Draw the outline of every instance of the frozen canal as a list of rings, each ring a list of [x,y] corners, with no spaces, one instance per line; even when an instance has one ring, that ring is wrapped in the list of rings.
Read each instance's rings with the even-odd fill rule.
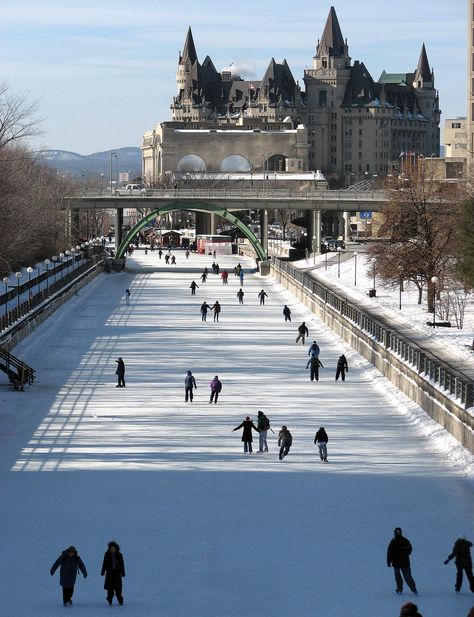
[[[2,614],[11,617],[48,617],[63,613],[58,573],[52,578],[48,571],[61,550],[74,543],[90,573],[87,580],[77,579],[73,610],[91,617],[108,612],[100,569],[107,542],[114,538],[122,547],[126,569],[123,614],[138,617],[276,617],[396,617],[402,603],[414,598],[409,591],[396,596],[393,571],[386,566],[386,547],[397,525],[413,543],[412,570],[420,595],[414,599],[424,617],[465,617],[474,600],[466,585],[460,594],[454,594],[455,567],[442,565],[459,533],[474,539],[474,493],[472,487],[409,422],[394,400],[374,388],[364,360],[350,352],[348,382],[334,382],[336,360],[347,348],[276,283],[248,273],[253,261],[241,259],[246,270],[244,306],[235,297],[240,285],[232,273],[237,257],[220,258],[220,266],[229,268],[229,286],[213,275],[202,285],[199,274],[213,259],[195,255],[187,262],[178,252],[178,267],[166,266],[155,253],[141,254],[129,262],[134,272],[99,276],[14,351],[37,369],[37,383],[23,394],[0,388],[0,506]],[[259,409],[268,415],[275,431],[285,423],[293,434],[293,446],[286,460],[278,461],[276,439],[270,432],[269,454],[244,456],[239,432],[231,432],[248,414],[255,420]],[[295,345],[296,329],[304,318],[321,348],[321,380],[312,383],[306,370],[307,346]],[[329,465],[320,463],[312,438],[321,425],[329,432]],[[221,323],[201,322],[199,306],[205,300],[212,305],[217,298],[222,305]],[[193,404],[184,404],[184,375],[191,368],[198,385]],[[224,382],[218,405],[209,405],[209,382],[215,374]],[[116,389],[115,361],[119,355],[126,361],[126,389]],[[284,323],[282,305],[290,304],[294,322]],[[258,305],[257,292],[263,287],[269,296],[264,307]],[[124,306],[124,289],[131,288],[131,306]],[[189,286],[193,278],[200,286],[193,298]]]

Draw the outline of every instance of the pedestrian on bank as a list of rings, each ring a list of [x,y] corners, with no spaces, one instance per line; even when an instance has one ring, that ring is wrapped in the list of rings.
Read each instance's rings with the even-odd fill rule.
[[[268,296],[264,290],[263,288],[258,294],[259,302],[260,300],[260,305],[265,305],[265,297],[269,297]]]
[[[292,444],[292,436],[290,432],[284,424],[279,432],[278,439],[278,446],[280,446],[279,456],[279,460],[281,460],[288,455],[290,449]]]
[[[311,356],[306,365],[306,369],[310,368],[310,381],[315,381],[313,380],[319,381],[319,367],[324,368],[324,367],[320,360],[318,356]]]
[[[221,274],[222,281],[224,285],[227,285],[228,283],[228,273],[225,269]]]
[[[75,547],[71,545],[70,547],[63,551],[61,554],[51,567],[50,572],[51,576],[53,576],[56,570],[60,567],[60,586],[62,587],[63,601],[63,606],[70,606],[73,604],[72,599],[74,591],[74,586],[76,581],[77,573],[80,570],[84,578],[87,578],[87,570]]]
[[[210,383],[210,385],[211,393],[209,403],[211,404],[213,401],[215,405],[216,404],[220,393],[222,390],[222,384],[217,375],[216,375]]]
[[[123,360],[121,356],[116,360],[117,366],[116,373],[118,380],[117,388],[121,387],[125,387],[125,365]]]
[[[252,453],[252,443],[253,439],[252,434],[252,429],[259,433],[259,429],[255,426],[253,422],[248,415],[240,425],[233,429],[233,431],[236,431],[243,427],[243,431],[241,440],[244,445],[244,453]]]
[[[211,308],[214,312],[214,322],[219,322],[219,315],[221,311],[221,307],[220,303],[216,300],[214,304]]]
[[[290,323],[291,321],[291,312],[290,308],[286,305],[285,305],[283,310],[283,314],[285,318],[285,322],[289,321]]]
[[[200,287],[195,283],[194,279],[191,283],[190,287],[191,291],[191,295],[195,295],[196,291],[197,290],[195,289]]]
[[[242,289],[240,288],[236,295],[237,295],[239,302],[239,304],[244,304],[244,300],[243,302],[244,297],[244,293]]]
[[[394,529],[394,536],[388,545],[387,554],[387,567],[393,567],[396,584],[396,593],[401,594],[403,591],[403,579],[412,592],[417,595],[417,591],[416,584],[411,574],[410,559],[410,555],[412,551],[412,546],[409,540],[402,535],[402,530],[399,526]]]
[[[112,605],[114,594],[116,597],[119,605],[123,605],[122,584],[122,579],[125,575],[124,561],[119,546],[115,541],[108,542],[108,548],[104,555],[101,572],[101,576],[105,575],[104,588],[107,592],[107,596],[106,598],[109,605]]]
[[[474,593],[474,578],[472,570],[472,564],[471,551],[472,543],[463,536],[460,536],[455,542],[451,553],[444,562],[444,564],[448,564],[453,559],[455,559],[456,573],[455,591],[460,592],[463,580],[463,572],[465,573],[470,585],[470,591]]]
[[[270,422],[267,416],[262,411],[258,411],[257,427],[259,431],[259,451],[260,453],[264,452],[268,452],[267,437],[268,430],[270,430]]]
[[[408,602],[401,607],[400,613],[400,617],[422,617],[422,616],[418,611],[418,607],[414,603]]]
[[[324,428],[325,427],[320,427],[316,433],[314,440],[314,442],[318,447],[318,449],[321,461],[327,462],[327,450],[328,436]]]
[[[197,387],[195,379],[190,370],[188,370],[185,379],[185,402],[188,402],[188,397],[190,400],[190,402],[193,402],[193,388],[197,390]]]
[[[211,309],[211,306],[206,303],[208,302],[204,301],[201,306],[200,309],[202,320],[203,322],[207,321],[207,311]]]
[[[301,325],[298,328],[298,334],[295,342],[297,343],[301,338],[303,346],[305,343],[305,337],[310,335],[307,327],[304,321],[303,321]]]
[[[343,354],[338,358],[336,372],[335,381],[338,381],[339,377],[340,375],[343,382],[344,380],[345,382],[345,375],[347,371],[348,373],[348,367],[347,360],[344,354]]]
[[[131,293],[129,289],[127,288],[125,291],[125,300],[126,306],[129,306],[130,304],[130,299]]]

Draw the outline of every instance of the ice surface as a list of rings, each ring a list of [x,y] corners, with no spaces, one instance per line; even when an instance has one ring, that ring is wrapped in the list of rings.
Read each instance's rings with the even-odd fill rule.
[[[89,571],[88,580],[78,579],[73,610],[94,617],[108,610],[99,569],[107,541],[115,538],[122,546],[126,568],[123,614],[138,617],[220,617],[288,615],[294,617],[394,617],[411,595],[396,596],[392,570],[386,567],[385,552],[394,527],[401,526],[413,545],[412,570],[421,595],[415,601],[425,617],[465,617],[474,600],[469,590],[454,594],[454,565],[443,565],[459,532],[473,538],[473,459],[451,438],[273,280],[246,273],[244,306],[235,297],[240,285],[231,272],[227,287],[214,274],[202,285],[198,276],[210,257],[178,255],[178,267],[167,266],[151,251],[128,260],[134,272],[98,276],[14,351],[38,371],[37,383],[24,393],[9,391],[4,380],[0,392],[1,582],[2,614],[12,617],[49,617],[63,613],[57,572],[53,580],[48,570],[63,548],[74,542]],[[255,419],[259,408],[269,414],[274,430],[286,423],[294,436],[292,451],[279,463],[275,436],[270,434],[268,455],[243,455],[239,432],[231,432],[247,414]],[[306,366],[308,345],[295,345],[296,328],[304,318],[321,348],[321,381],[311,384]],[[320,463],[312,438],[320,425],[329,432],[329,465]],[[222,305],[221,323],[201,322],[198,306],[205,300],[212,304],[218,298]],[[184,404],[184,375],[191,368],[199,385],[194,403]],[[348,381],[334,383],[335,361],[344,350],[349,360]],[[216,373],[224,384],[218,405],[208,404],[209,382]],[[116,390],[115,361],[119,355],[125,359],[127,388]],[[285,323],[281,310],[286,302],[293,311],[293,323]],[[263,287],[269,295],[266,306],[260,308],[256,294]],[[238,258],[226,257],[218,261],[232,270]],[[194,278],[200,286],[195,297],[190,296],[189,284]],[[132,290],[131,307],[124,306],[125,288]],[[254,262],[241,258],[246,269]]]

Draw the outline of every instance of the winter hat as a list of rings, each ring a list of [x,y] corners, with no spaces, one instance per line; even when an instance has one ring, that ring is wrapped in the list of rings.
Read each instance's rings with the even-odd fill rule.
[[[114,541],[110,541],[108,544],[108,548],[115,547],[117,551],[120,551],[120,546]]]
[[[258,411],[258,415],[259,417],[263,415],[263,412],[262,411]]]
[[[69,552],[73,552],[77,553],[77,550],[75,546],[72,545],[70,546],[66,549],[68,553]]]
[[[396,527],[394,530],[394,534],[397,535],[401,535],[402,533],[402,529],[400,527]]]
[[[287,430],[287,428],[284,424],[282,427],[282,430]]]
[[[411,602],[408,602],[401,607],[400,616],[401,617],[421,617],[418,612],[418,606]]]
[[[246,421],[250,421],[250,417],[248,415],[246,418]]]

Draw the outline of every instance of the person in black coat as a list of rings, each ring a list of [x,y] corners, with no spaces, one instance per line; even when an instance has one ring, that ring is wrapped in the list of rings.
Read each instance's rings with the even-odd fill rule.
[[[320,457],[322,462],[327,462],[327,450],[328,436],[324,428],[325,427],[320,427],[316,434],[314,439],[314,443],[318,446]]]
[[[418,607],[414,603],[408,602],[401,607],[400,613],[400,617],[422,617],[422,616],[418,611]]]
[[[319,359],[319,357],[311,356],[306,365],[306,369],[311,368],[310,375],[310,380],[312,381],[314,380],[319,381],[319,367],[325,368],[324,367]]]
[[[339,377],[340,375],[343,381],[345,381],[345,374],[348,370],[348,366],[346,358],[344,354],[342,354],[339,358],[337,362],[337,364],[335,380],[338,381]]]
[[[285,305],[283,310],[283,314],[285,318],[285,322],[290,321],[291,323],[291,312],[290,308],[286,305]]]
[[[105,575],[104,588],[107,592],[107,602],[111,605],[115,593],[119,605],[123,605],[122,586],[122,577],[125,577],[124,561],[119,546],[115,541],[108,542],[108,550],[105,552],[101,572],[101,576]]]
[[[305,336],[309,336],[309,332],[305,322],[301,322],[303,323],[298,327],[298,335],[295,342],[298,343],[299,340],[302,339],[302,343],[304,346],[305,342]]]
[[[195,289],[200,287],[195,283],[194,279],[191,283],[190,287],[191,291],[191,295],[195,295],[196,291],[197,290]]]
[[[394,531],[394,537],[389,544],[387,551],[387,567],[393,567],[397,587],[396,592],[400,594],[403,592],[403,583],[402,576],[408,586],[413,593],[417,595],[416,585],[411,573],[410,562],[410,555],[412,551],[412,546],[409,540],[402,535],[402,529],[398,526]]]
[[[206,303],[208,302],[204,301],[200,308],[201,315],[202,319],[202,321],[207,321],[207,311],[211,309],[211,306]]]
[[[119,357],[116,361],[117,365],[116,374],[118,378],[118,383],[116,387],[125,387],[125,378],[124,380],[125,372],[125,366],[122,357]]]
[[[239,290],[236,295],[237,295],[239,302],[239,304],[244,304],[243,300],[245,295],[242,289],[239,289]]]
[[[252,440],[253,442],[252,433],[252,429],[256,431],[256,432],[260,432],[258,428],[254,424],[248,415],[240,425],[233,429],[233,431],[236,431],[243,427],[243,431],[241,440],[244,444],[244,453],[252,453]]]
[[[283,460],[284,457],[287,456],[292,445],[292,436],[290,432],[284,424],[280,429],[278,436],[278,446],[280,446],[279,456],[279,460]]]
[[[265,297],[269,297],[268,296],[264,290],[265,289],[261,289],[261,290],[258,294],[259,302],[260,300],[260,305],[264,305],[265,303]]]
[[[60,586],[62,587],[63,597],[63,602],[64,606],[73,605],[72,598],[74,591],[74,586],[76,581],[77,573],[80,570],[85,580],[87,577],[87,571],[85,566],[78,554],[77,550],[74,546],[70,546],[68,549],[64,550],[49,570],[52,577],[59,566],[60,568]]]
[[[457,571],[456,577],[455,590],[456,592],[460,592],[463,580],[463,571],[465,572],[469,582],[471,592],[474,592],[474,578],[472,570],[472,563],[471,552],[472,543],[464,537],[461,537],[456,540],[451,553],[444,562],[444,564],[448,564],[454,557]]]

